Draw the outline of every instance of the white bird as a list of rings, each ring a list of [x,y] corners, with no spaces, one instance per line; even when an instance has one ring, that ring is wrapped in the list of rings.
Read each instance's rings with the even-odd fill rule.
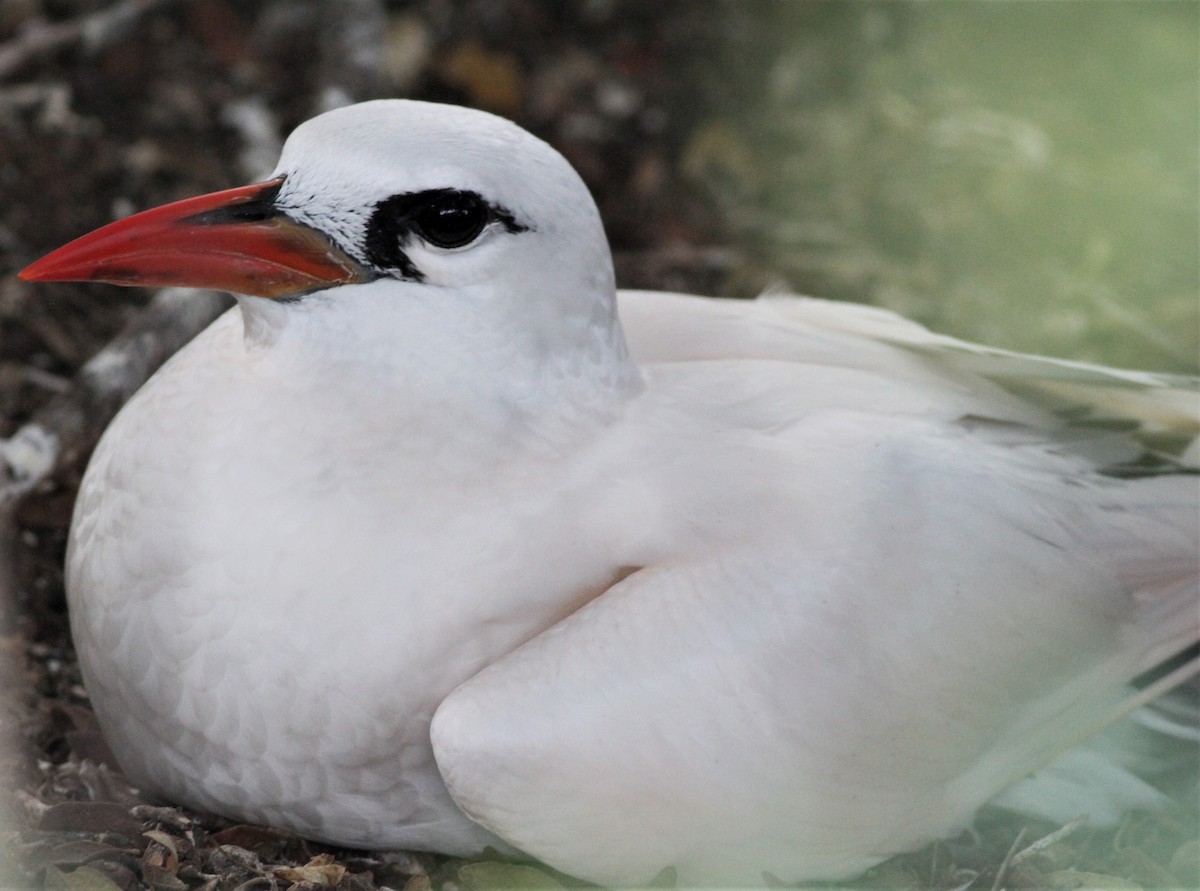
[[[884,311],[792,297],[737,302],[616,289],[602,222],[585,185],[558,152],[511,123],[479,111],[410,101],[377,101],[324,113],[291,134],[271,181],[150,210],[81,238],[23,271],[25,279],[212,286],[248,295],[147,382],[105,433],[81,485],[68,554],[69,611],[83,673],[103,730],[132,782],[172,800],[343,845],[474,854],[490,843],[604,884],[641,883],[672,866],[681,884],[841,878],[961,828],[980,804],[1116,718],[1200,669],[1199,487],[1200,400],[1193,381],[1011,354],[938,336]],[[1182,652],[1170,672],[1137,692],[1129,682]]]

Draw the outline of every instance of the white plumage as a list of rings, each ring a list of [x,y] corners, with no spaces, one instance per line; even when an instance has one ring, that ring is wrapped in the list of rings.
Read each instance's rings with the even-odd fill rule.
[[[1200,638],[1197,476],[1200,400],[1193,382],[1005,353],[944,338],[883,311],[783,296],[735,303],[648,292],[615,292],[601,221],[584,185],[558,153],[512,124],[474,110],[389,100],[330,112],[298,128],[283,151],[274,211],[321,234],[357,269],[348,284],[248,297],[177,356],[125,407],[98,447],[80,491],[67,566],[72,626],[88,687],[106,734],[132,780],[177,801],[343,844],[474,853],[487,844],[521,850],[584,879],[628,885],[674,866],[681,884],[841,877],[960,828],[979,805],[1138,703],[1128,683]],[[437,247],[437,222],[383,213],[449,191],[476,194],[491,210],[483,229],[464,246]]]

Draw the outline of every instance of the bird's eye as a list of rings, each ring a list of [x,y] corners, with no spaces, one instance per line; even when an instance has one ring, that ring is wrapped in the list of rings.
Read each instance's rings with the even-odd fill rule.
[[[433,245],[446,249],[461,247],[471,242],[479,236],[490,220],[490,209],[479,196],[470,192],[448,191],[434,197],[413,216],[416,233]]]

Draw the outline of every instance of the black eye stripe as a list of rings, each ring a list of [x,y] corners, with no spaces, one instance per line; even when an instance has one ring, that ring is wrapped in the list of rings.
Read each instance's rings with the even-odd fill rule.
[[[489,202],[476,193],[464,190],[438,189],[393,195],[376,204],[367,225],[364,249],[368,262],[379,270],[393,270],[406,280],[423,281],[425,276],[411,261],[404,249],[413,236],[424,236],[421,225],[430,225],[431,221],[441,218],[452,221],[454,217],[454,200],[467,208],[474,202],[487,211],[488,221],[498,222],[510,233],[528,232],[528,227],[518,222],[509,210]],[[429,210],[440,206],[444,209],[442,214]],[[473,239],[473,234],[464,244]]]

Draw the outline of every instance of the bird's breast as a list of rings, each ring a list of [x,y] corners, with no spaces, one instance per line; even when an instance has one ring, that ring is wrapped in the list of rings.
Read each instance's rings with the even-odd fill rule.
[[[359,412],[351,399],[339,405],[310,401],[278,376],[234,375],[211,355],[182,353],[125,408],[99,445],[80,490],[69,555],[68,582],[72,622],[85,678],[106,733],[133,780],[177,799],[259,820],[294,826],[306,803],[335,799],[386,806],[394,820],[421,823],[413,809],[428,808],[431,821],[457,814],[441,789],[428,743],[428,720],[444,696],[476,671],[571,612],[604,587],[617,562],[568,503],[571,486],[548,461],[537,464],[538,485],[512,474],[502,450],[464,476],[447,459],[420,461],[412,430],[386,424],[385,411]],[[298,827],[312,836],[329,835],[319,814]],[[417,444],[436,456],[438,443]]]

